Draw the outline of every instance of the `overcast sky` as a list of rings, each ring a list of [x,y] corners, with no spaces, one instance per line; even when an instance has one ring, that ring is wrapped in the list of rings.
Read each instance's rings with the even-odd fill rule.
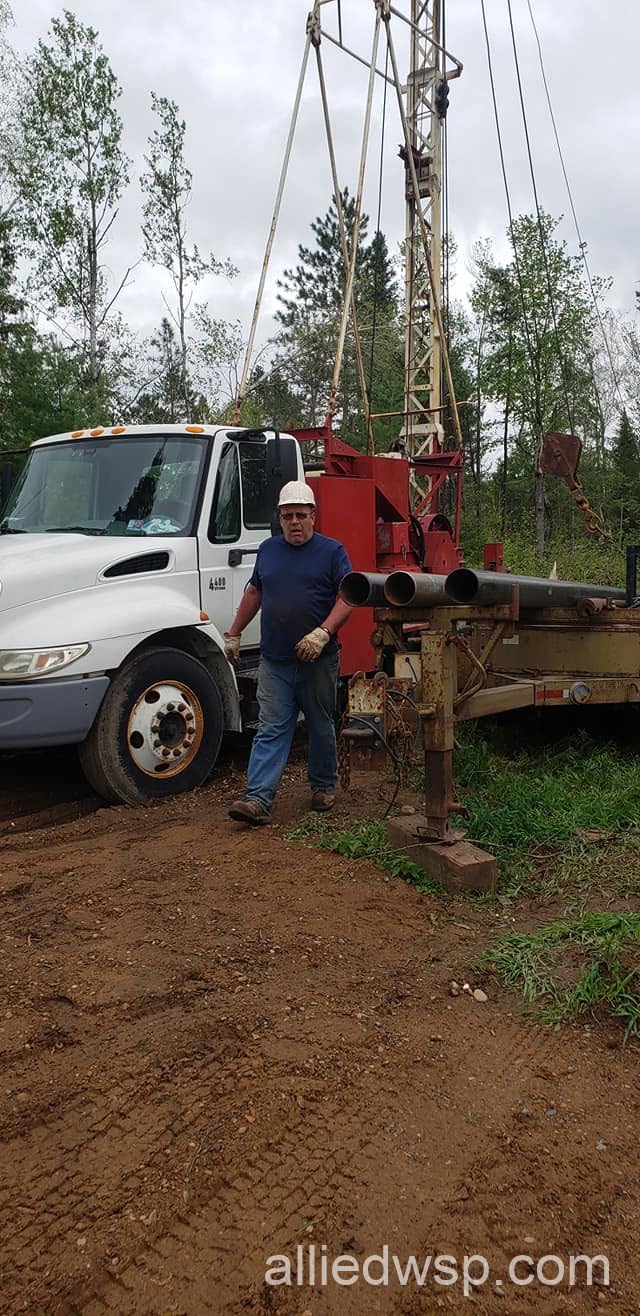
[[[236,282],[212,281],[208,288],[213,312],[249,325],[302,56],[308,0],[75,0],[67,1],[82,23],[94,25],[121,85],[125,147],[133,160],[132,185],[123,203],[108,255],[114,279],[140,255],[140,195],[136,184],[148,135],[154,125],[149,92],[174,98],[187,122],[186,157],[194,175],[188,234],[202,249],[232,260],[241,270]],[[540,37],[554,112],[592,273],[612,276],[610,302],[632,314],[640,272],[638,221],[640,213],[640,82],[636,71],[640,49],[640,2],[633,0],[530,0]],[[469,250],[478,238],[492,237],[498,255],[504,254],[507,216],[490,96],[480,0],[447,0],[447,47],[464,63],[463,77],[452,84],[448,122],[450,225],[458,244],[459,291],[464,291]],[[315,70],[311,62],[278,232],[265,311],[274,310],[276,274],[295,261],[298,243],[310,241],[310,222],[329,207],[331,183]],[[566,216],[562,232],[574,252],[577,242],[545,100],[527,0],[512,1],[540,202],[551,214]],[[514,213],[533,209],[505,0],[486,0]],[[325,42],[323,47],[341,183],[355,189],[367,71]],[[401,134],[392,97],[387,110],[382,223],[393,253],[404,228],[403,170],[396,153]],[[160,277],[139,266],[119,308],[134,327],[153,327],[163,314]],[[51,17],[63,11],[53,0],[14,0],[13,44],[24,52],[47,35]],[[363,53],[369,52],[373,28],[373,0],[342,0],[343,39]],[[378,82],[364,207],[375,218],[377,209],[382,79]],[[392,19],[403,74],[407,67],[402,25]],[[323,7],[323,22],[335,32],[335,4]],[[408,13],[408,0],[396,0],[395,7]]]

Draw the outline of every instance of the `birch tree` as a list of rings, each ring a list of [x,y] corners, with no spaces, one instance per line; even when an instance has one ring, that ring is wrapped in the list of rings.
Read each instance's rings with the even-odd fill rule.
[[[537,554],[542,558],[548,533],[551,508],[544,481],[536,466],[541,436],[548,430],[577,430],[599,450],[601,426],[596,414],[597,406],[592,362],[593,358],[594,309],[579,256],[570,256],[564,243],[555,238],[557,221],[543,213],[539,219],[524,214],[515,220],[510,237],[514,259],[504,268],[495,264],[487,248],[476,262],[477,280],[471,296],[475,311],[485,316],[485,343],[480,371],[483,395],[503,410],[503,508],[509,500],[512,517],[532,516]],[[606,285],[602,279],[593,280],[597,297]],[[528,507],[522,503],[523,492],[530,501]]]
[[[48,43],[39,40],[35,52],[24,61],[21,103],[16,116],[22,141],[7,163],[9,178],[16,191],[25,250],[32,260],[31,287],[40,301],[36,308],[45,311],[74,347],[83,353],[89,387],[95,394],[104,381],[109,332],[109,316],[130,272],[126,270],[113,286],[106,264],[106,248],[118,214],[119,201],[128,181],[128,160],[122,148],[122,122],[117,109],[121,88],[93,28],[84,25],[67,9],[61,17],[52,19]]]
[[[147,259],[168,271],[173,289],[173,302],[165,301],[167,312],[177,331],[181,364],[180,393],[186,419],[192,415],[195,402],[190,379],[188,316],[196,287],[209,274],[233,277],[237,272],[231,262],[217,260],[211,253],[204,258],[195,244],[189,245],[187,234],[187,212],[192,192],[192,175],[185,161],[185,143],[186,125],[175,102],[152,92],[152,107],[159,120],[158,126],[151,135],[145,160],[147,168],[139,180],[146,197],[143,209],[143,235]]]

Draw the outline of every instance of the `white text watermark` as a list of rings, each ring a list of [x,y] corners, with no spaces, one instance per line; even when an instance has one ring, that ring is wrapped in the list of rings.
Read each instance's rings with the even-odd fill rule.
[[[294,1255],[282,1253],[269,1256],[266,1262],[265,1283],[271,1286],[349,1286],[362,1283],[375,1287],[393,1285],[424,1287],[433,1284],[443,1287],[459,1286],[466,1297],[487,1284],[500,1288],[510,1284],[519,1287],[538,1284],[548,1287],[566,1286],[570,1288],[609,1286],[609,1261],[605,1255],[571,1255],[565,1258],[555,1254],[546,1254],[537,1258],[523,1253],[512,1257],[508,1263],[506,1276],[492,1274],[490,1263],[483,1254],[466,1254],[460,1258],[447,1254],[428,1254],[401,1258],[384,1244],[379,1251],[361,1259],[350,1253],[330,1256],[326,1245],[298,1245]]]

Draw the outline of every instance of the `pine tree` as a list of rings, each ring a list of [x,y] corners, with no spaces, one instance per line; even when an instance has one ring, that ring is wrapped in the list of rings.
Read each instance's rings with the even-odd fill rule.
[[[614,491],[616,520],[621,544],[636,543],[640,540],[640,443],[629,419],[627,412],[623,410],[617,432],[612,446],[611,455],[614,471],[613,487]]]
[[[128,409],[128,419],[140,423],[177,423],[184,408],[183,373],[183,363],[174,330],[167,317],[163,317],[158,331],[151,336],[148,342],[148,357],[145,370],[148,381],[141,386],[137,395],[130,403]]]
[[[276,351],[274,366],[288,396],[298,398],[298,410],[305,425],[318,425],[324,420],[329,394],[346,282],[346,267],[343,255],[335,198],[325,216],[316,218],[311,225],[315,246],[299,245],[297,267],[285,271],[278,296],[280,307],[275,317],[281,327],[275,339]],[[401,344],[398,322],[396,282],[384,235],[378,232],[367,242],[368,216],[362,215],[354,284],[354,300],[357,312],[366,381],[372,411],[401,409],[402,383]],[[335,420],[346,441],[362,443],[365,433],[353,328],[349,322]],[[341,200],[347,237],[352,230],[356,204],[345,190]]]

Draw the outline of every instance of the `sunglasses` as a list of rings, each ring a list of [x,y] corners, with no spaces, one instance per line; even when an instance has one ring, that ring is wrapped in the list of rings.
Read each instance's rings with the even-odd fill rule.
[[[297,512],[280,512],[280,519],[288,522],[294,520],[303,520],[312,515],[315,509],[310,509],[309,511]]]

